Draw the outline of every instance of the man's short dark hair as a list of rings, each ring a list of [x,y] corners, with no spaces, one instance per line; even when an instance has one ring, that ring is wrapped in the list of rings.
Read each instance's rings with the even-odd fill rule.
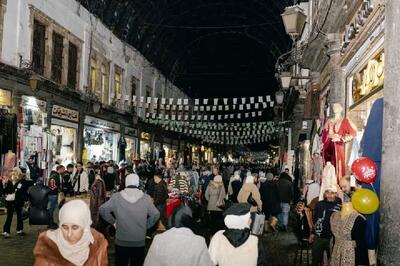
[[[72,164],[68,164],[67,167],[67,169],[72,168],[74,168],[74,165]]]
[[[66,168],[62,165],[57,165],[56,170],[58,171],[63,168]]]
[[[130,174],[134,173],[133,172],[133,167],[131,166],[127,166],[126,168],[125,166],[125,171],[129,173]]]

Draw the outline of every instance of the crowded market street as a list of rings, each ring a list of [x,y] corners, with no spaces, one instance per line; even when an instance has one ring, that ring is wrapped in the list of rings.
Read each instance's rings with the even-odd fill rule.
[[[0,266],[108,266],[264,266],[268,265],[357,266],[400,265],[400,188],[398,165],[400,146],[400,66],[400,0],[59,0],[0,0],[0,231]]]

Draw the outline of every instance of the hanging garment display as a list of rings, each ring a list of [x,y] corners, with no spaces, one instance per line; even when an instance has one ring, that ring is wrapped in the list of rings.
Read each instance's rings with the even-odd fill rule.
[[[335,167],[337,175],[337,180],[344,176],[346,173],[344,145],[347,142],[352,140],[356,135],[356,131],[351,124],[349,120],[345,117],[341,117],[342,108],[340,104],[334,104],[333,107],[335,115],[335,118],[327,121],[324,127],[322,138],[323,148],[323,156],[324,162],[331,162]]]
[[[326,189],[330,188],[335,187],[337,186],[337,182],[336,178],[335,167],[328,161],[326,164],[326,165],[323,170],[322,177],[322,181],[320,193],[319,197],[319,201],[322,201],[324,198],[324,194],[326,190]]]
[[[364,237],[365,231],[365,219],[358,212],[354,211],[346,216],[342,216],[340,212],[333,213],[331,219],[331,230],[335,238],[333,250],[330,261],[330,266],[340,266],[344,265],[349,266],[364,265],[368,265],[368,258],[367,251],[365,247],[365,241]]]
[[[1,154],[5,154],[6,153],[10,150],[16,153],[17,141],[17,118],[15,114],[4,113],[0,113],[0,136],[2,136],[1,150]]]

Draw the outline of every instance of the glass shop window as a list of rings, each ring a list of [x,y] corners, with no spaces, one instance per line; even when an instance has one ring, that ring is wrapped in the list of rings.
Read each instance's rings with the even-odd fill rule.
[[[77,78],[78,50],[77,46],[70,42],[69,41],[68,58],[68,78],[67,83],[68,87],[75,89],[76,88]]]
[[[45,35],[46,29],[45,25],[41,23],[34,19],[33,34],[32,59],[32,70],[41,75],[45,74],[44,73],[45,50]]]
[[[54,32],[53,31],[52,40],[53,44],[52,63],[52,74],[51,76],[53,81],[58,82],[56,83],[61,83],[63,64],[63,36]]]

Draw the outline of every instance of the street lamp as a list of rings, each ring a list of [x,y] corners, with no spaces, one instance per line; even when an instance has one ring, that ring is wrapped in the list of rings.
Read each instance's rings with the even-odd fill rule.
[[[286,33],[292,37],[292,39],[295,39],[302,34],[305,24],[307,16],[306,15],[303,9],[299,6],[296,5],[292,6],[286,7],[284,13],[281,14],[283,22],[285,27]]]
[[[92,108],[93,106],[93,112],[97,114],[97,112],[98,114],[101,108],[101,106],[98,102],[94,102]]]
[[[283,104],[284,96],[284,92],[281,90],[277,91],[275,94],[275,98],[277,105],[279,105]]]
[[[34,91],[36,91],[38,89],[38,85],[41,80],[41,77],[38,75],[34,73],[30,76],[29,80],[30,88]]]
[[[281,73],[280,74],[280,78],[281,84],[283,89],[288,89],[290,87],[290,83],[292,78],[292,76],[291,72],[283,72]]]

